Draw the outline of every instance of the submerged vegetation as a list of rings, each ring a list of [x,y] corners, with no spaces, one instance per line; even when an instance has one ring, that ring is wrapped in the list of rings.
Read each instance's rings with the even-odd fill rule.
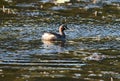
[[[120,12],[119,13],[120,8],[119,3],[113,3],[109,4],[104,2],[97,2],[95,3],[82,1],[78,2],[76,0],[74,1],[71,0],[70,2],[59,4],[55,4],[55,2],[44,2],[37,0],[34,1],[34,2],[31,0],[24,1],[26,0],[16,0],[6,1],[2,0],[0,4],[1,9],[0,13],[2,14],[0,16],[3,21],[2,17],[3,18],[5,18],[12,19],[7,17],[17,16],[17,19],[19,18],[21,21],[21,16],[24,16],[24,18],[34,18],[34,17],[38,20],[40,19],[44,21],[44,22],[48,22],[50,23],[58,21],[57,19],[60,18],[62,18],[61,22],[66,22],[68,23],[72,21],[70,20],[74,20],[71,22],[80,23],[82,20],[82,18],[85,18],[82,23],[86,20],[86,22],[90,22],[92,21],[100,23],[100,22],[105,23],[119,22],[120,14],[119,16]],[[5,8],[9,9],[10,13],[9,11],[9,15],[7,11],[6,13],[2,12],[2,7],[4,4]],[[48,20],[52,18],[55,21]],[[14,18],[15,20],[16,18],[16,17]]]

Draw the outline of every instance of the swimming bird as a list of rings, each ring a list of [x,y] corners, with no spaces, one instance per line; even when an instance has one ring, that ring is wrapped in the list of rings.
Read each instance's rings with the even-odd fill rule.
[[[64,25],[64,24],[60,26],[59,29],[59,33],[49,32],[47,32],[43,34],[41,39],[47,41],[64,41],[66,37],[65,32],[64,34],[64,30],[68,29],[66,25]]]

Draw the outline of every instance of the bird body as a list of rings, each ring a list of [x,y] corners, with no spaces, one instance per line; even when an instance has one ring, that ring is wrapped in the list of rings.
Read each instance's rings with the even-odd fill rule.
[[[49,32],[44,33],[42,36],[42,40],[52,41],[61,40],[65,40],[66,34],[65,36],[64,30],[68,29],[67,28],[66,25],[61,25],[59,28],[59,33]]]

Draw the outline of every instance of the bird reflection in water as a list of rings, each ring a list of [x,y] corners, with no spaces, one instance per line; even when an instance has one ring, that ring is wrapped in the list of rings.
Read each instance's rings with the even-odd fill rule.
[[[44,53],[60,53],[65,51],[66,50],[65,47],[65,41],[50,41],[42,40],[43,44],[43,48],[45,48],[41,51]]]

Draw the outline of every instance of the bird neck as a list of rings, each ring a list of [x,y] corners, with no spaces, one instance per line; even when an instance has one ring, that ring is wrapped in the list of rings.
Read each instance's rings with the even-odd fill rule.
[[[63,30],[59,30],[59,34],[64,37],[65,37],[65,34]]]

